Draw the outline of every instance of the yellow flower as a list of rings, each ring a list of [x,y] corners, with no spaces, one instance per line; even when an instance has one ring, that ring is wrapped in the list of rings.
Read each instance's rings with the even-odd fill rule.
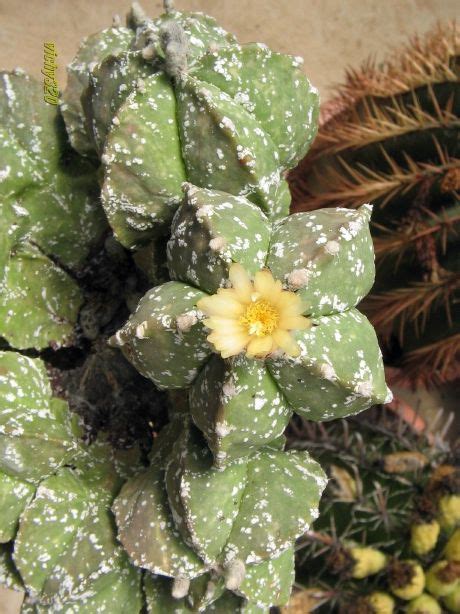
[[[207,339],[224,358],[236,355],[245,350],[249,357],[264,357],[278,349],[293,357],[300,355],[300,348],[292,336],[291,331],[306,329],[311,326],[310,320],[302,315],[303,309],[300,297],[293,292],[283,290],[281,281],[274,279],[270,271],[266,269],[257,272],[252,282],[246,270],[239,264],[235,263],[230,266],[229,277],[232,287],[219,289],[216,294],[201,299],[197,304],[198,308],[209,317],[203,322],[212,331]]]

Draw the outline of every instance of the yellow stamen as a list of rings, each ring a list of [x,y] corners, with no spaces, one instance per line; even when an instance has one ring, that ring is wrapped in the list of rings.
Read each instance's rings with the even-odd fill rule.
[[[239,318],[239,322],[247,329],[248,334],[260,337],[271,334],[278,326],[280,315],[277,309],[267,301],[263,299],[258,300],[249,304],[246,309],[244,315]]]

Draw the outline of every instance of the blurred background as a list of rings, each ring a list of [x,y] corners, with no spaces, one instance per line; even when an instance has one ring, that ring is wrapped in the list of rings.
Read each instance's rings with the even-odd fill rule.
[[[305,60],[304,70],[314,84],[319,88],[323,102],[330,98],[333,86],[342,81],[347,67],[358,67],[371,56],[378,61],[392,48],[405,43],[414,33],[423,34],[438,22],[454,18],[458,13],[459,4],[457,0],[337,0],[291,0],[287,2],[272,0],[254,0],[244,2],[240,0],[176,0],[176,6],[183,10],[199,10],[214,16],[225,29],[235,34],[240,42],[260,41],[278,51],[302,56]],[[58,80],[60,88],[64,89],[66,80],[65,67],[72,59],[82,38],[109,25],[113,15],[118,14],[123,17],[130,4],[124,0],[29,0],[21,3],[0,0],[0,68],[10,70],[19,66],[39,79],[43,60],[42,50],[44,41],[51,41],[56,44],[58,55]],[[413,405],[423,403],[434,411],[447,403],[439,391],[421,392],[409,402]],[[19,611],[21,598],[18,594],[0,589],[0,614],[11,614]],[[151,16],[161,13],[162,1],[144,2],[144,7]]]
[[[176,0],[176,6],[182,10],[202,11],[215,17],[222,27],[236,35],[240,42],[262,41],[274,50],[304,57],[306,74],[321,91],[323,100],[327,97],[330,86],[342,79],[345,68],[351,65],[355,67],[371,55],[380,59],[391,46],[399,45],[415,33],[423,33],[432,27],[437,21],[451,19],[458,15],[459,4],[457,0],[388,0],[384,3],[377,0],[291,0],[284,2],[273,0]],[[109,25],[114,14],[124,16],[130,1],[119,0],[27,0],[21,3],[0,0],[0,65],[2,69],[12,69],[19,66],[38,78],[42,64],[43,41],[53,41],[57,44],[59,69],[58,75],[62,89],[65,84],[65,65],[71,61],[82,38]],[[161,13],[162,2],[157,0],[144,1],[144,7],[151,16]]]

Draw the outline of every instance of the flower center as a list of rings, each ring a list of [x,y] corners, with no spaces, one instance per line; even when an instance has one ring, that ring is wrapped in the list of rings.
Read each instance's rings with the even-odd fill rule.
[[[258,300],[249,304],[246,309],[244,315],[240,317],[240,323],[247,328],[248,333],[259,337],[271,334],[277,327],[280,319],[279,312],[267,301],[263,299]]]

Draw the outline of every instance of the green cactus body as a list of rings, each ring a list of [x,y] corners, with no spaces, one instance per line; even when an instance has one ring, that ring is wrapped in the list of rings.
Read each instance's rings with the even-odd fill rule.
[[[107,607],[120,601],[117,612],[123,612],[122,604],[132,601],[135,612],[141,608],[140,573],[130,566],[126,554],[116,542],[110,510],[111,501],[120,488],[123,478],[132,472],[133,467],[123,467],[124,460],[120,457],[116,462],[110,446],[101,442],[91,448],[80,448],[78,455],[73,457],[72,467],[62,467],[54,474],[42,480],[38,486],[34,499],[27,505],[20,518],[13,558],[28,593],[38,599],[39,603],[51,608],[74,607],[78,611],[97,611],[98,607]]]
[[[196,303],[205,293],[182,283],[173,281],[158,286],[144,296],[126,328],[118,332],[114,341],[122,347],[126,356],[142,374],[150,378],[161,388],[183,388],[192,382],[196,375],[200,366],[210,354],[204,331],[196,325]],[[189,330],[181,331],[177,323],[177,318],[184,315],[189,316],[192,323]],[[175,360],[178,352],[182,355],[180,364]]]
[[[75,454],[77,447],[76,431],[67,412],[67,404],[59,399],[52,397],[47,375],[42,360],[33,359],[10,352],[0,352],[0,394],[2,401],[0,413],[0,507],[2,522],[0,533],[0,542],[6,542],[13,538],[16,532],[19,517],[34,494],[37,484],[67,462]]]
[[[459,128],[460,100],[458,58],[460,53],[458,25],[452,22],[440,25],[422,39],[415,40],[378,65],[371,61],[358,70],[349,71],[346,81],[332,101],[312,150],[291,176],[295,210],[304,211],[333,206],[338,202],[352,209],[370,201],[374,203],[372,231],[375,243],[377,271],[376,284],[363,306],[388,350],[388,363],[402,367],[411,380],[429,383],[457,378],[460,341],[458,234],[460,212],[458,199],[459,179]]]
[[[14,552],[7,543],[1,545],[1,583],[27,593],[34,603],[23,606],[37,612],[71,610],[78,612],[97,612],[104,608],[120,614],[128,604],[136,611],[141,610],[140,572],[130,565],[125,553],[116,541],[110,505],[122,482],[136,469],[137,461],[134,453],[116,453],[107,443],[99,442],[88,448],[80,443],[81,432],[65,401],[53,396],[44,363],[39,359],[30,358],[12,351],[0,352],[0,542],[14,541]]]
[[[103,213],[97,201],[98,193],[95,169],[66,150],[63,126],[55,108],[45,104],[42,99],[42,86],[22,73],[1,73],[0,102],[2,145],[2,167],[0,171],[0,205],[4,226],[2,230],[2,250],[0,278],[1,290],[0,310],[1,318],[0,334],[13,346],[21,349],[65,345],[71,341],[82,298],[81,292],[71,273],[79,270],[90,252],[107,228]]]
[[[248,272],[254,273],[264,267],[270,239],[270,223],[261,210],[244,198],[236,197],[214,190],[198,190],[192,185],[186,186],[186,205],[181,206],[174,218],[167,247],[168,268],[171,278],[191,283],[209,293],[213,293],[227,281],[229,265],[233,262],[240,262]]]
[[[127,99],[118,112],[103,154],[106,165],[102,195],[105,211],[118,239],[125,245],[133,245],[147,241],[156,222],[162,225],[170,221],[180,201],[181,185],[187,178],[182,158],[180,141],[175,122],[176,104],[171,84],[164,74],[157,74],[145,79],[145,91],[136,90]],[[154,167],[155,173],[149,172]]]
[[[215,355],[201,371],[190,392],[190,412],[195,423],[203,433],[215,458],[216,466],[223,466],[233,459],[245,456],[267,443],[271,442],[283,432],[292,414],[291,409],[277,387],[265,365],[260,361],[239,357],[231,365]],[[252,420],[248,420],[248,413],[252,414]]]
[[[381,356],[374,330],[365,317],[354,308],[342,313],[317,319],[312,329],[296,334],[303,352],[299,359],[292,359],[284,357],[268,359],[268,368],[283,393],[295,411],[310,420],[327,420],[357,413],[377,402],[386,401],[389,394],[381,366]]]
[[[198,431],[185,423],[170,453],[160,444],[160,454],[148,470],[128,480],[116,500],[113,508],[119,529],[119,537],[134,563],[159,575],[193,580],[210,568],[223,570],[228,588],[262,608],[286,602],[293,571],[292,543],[309,525],[315,515],[315,509],[326,480],[321,469],[307,454],[263,449],[254,456],[236,461],[220,471],[214,468],[211,452],[204,445]],[[284,485],[282,475],[290,475],[289,486]],[[166,465],[166,493],[163,474]],[[222,591],[212,593],[216,600]],[[284,505],[286,498],[290,502],[287,509]]]

